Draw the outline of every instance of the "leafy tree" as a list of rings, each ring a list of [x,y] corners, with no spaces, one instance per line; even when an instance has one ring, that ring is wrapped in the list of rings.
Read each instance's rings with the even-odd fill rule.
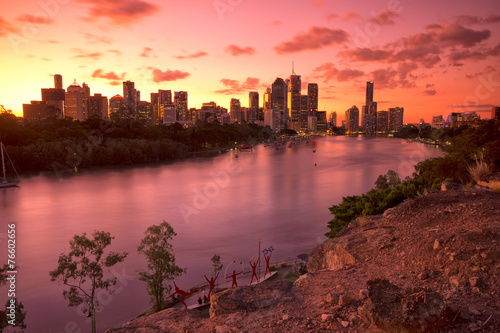
[[[395,171],[391,170],[389,170],[386,174],[389,187],[391,187],[391,188],[401,184],[401,180],[397,173]]]
[[[386,175],[379,175],[376,181],[375,182],[375,188],[380,190],[389,188],[389,185],[388,180]]]
[[[12,325],[12,319],[7,315],[11,313],[10,309],[12,306],[11,300],[7,300],[5,307],[5,311],[0,311],[0,333],[4,332],[4,329],[9,326],[13,326],[19,328],[24,329],[27,327],[24,321],[26,317],[26,312],[24,311],[24,307],[22,303],[17,300],[17,298],[14,298],[15,316],[14,325]],[[0,268],[0,287],[6,284],[8,276],[7,272],[11,270],[7,264]]]
[[[213,276],[215,276],[219,270],[220,271],[223,267],[223,266],[220,261],[220,255],[216,254],[215,253],[211,259],[212,264],[212,268],[211,271],[213,270]]]
[[[113,238],[109,232],[99,231],[94,231],[92,239],[87,238],[85,232],[81,236],[75,235],[69,243],[71,251],[67,254],[60,254],[58,262],[58,267],[54,270],[49,272],[52,281],[60,280],[65,285],[70,287],[69,290],[63,290],[63,297],[69,301],[69,306],[77,306],[83,303],[87,303],[89,307],[89,315],[92,319],[92,332],[96,333],[96,324],[95,319],[96,309],[99,305],[99,301],[95,298],[97,289],[106,289],[111,295],[112,291],[108,289],[116,284],[117,278],[104,279],[104,268],[109,268],[122,261],[126,258],[127,253],[121,253],[110,252],[105,257],[104,249],[111,244]]]
[[[148,271],[139,272],[140,280],[146,282],[148,293],[151,297],[151,301],[154,305],[156,312],[162,309],[165,293],[169,293],[172,288],[164,283],[186,272],[186,269],[181,268],[176,265],[171,243],[170,242],[176,234],[172,226],[165,221],[159,225],[154,225],[147,228],[145,235],[137,249],[138,253],[145,255],[148,263]]]

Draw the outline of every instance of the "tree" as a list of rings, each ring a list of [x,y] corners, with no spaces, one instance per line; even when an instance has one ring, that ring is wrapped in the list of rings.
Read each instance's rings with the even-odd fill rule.
[[[67,254],[60,254],[58,262],[58,267],[54,270],[49,272],[52,281],[60,280],[65,285],[70,287],[69,290],[63,290],[63,297],[69,301],[69,306],[77,306],[83,303],[87,303],[89,307],[88,314],[92,320],[92,333],[96,333],[96,324],[95,319],[96,309],[99,305],[98,301],[95,297],[97,289],[106,289],[110,295],[113,291],[108,289],[116,284],[117,278],[104,279],[104,268],[109,268],[122,261],[126,258],[127,253],[120,253],[110,252],[104,257],[104,249],[111,244],[113,238],[109,232],[100,231],[96,231],[92,234],[93,239],[87,238],[85,232],[81,236],[75,235],[69,243],[71,251]]]
[[[388,170],[388,171],[386,174],[389,187],[393,188],[394,187],[401,184],[401,180],[397,173],[396,172],[392,170]]]
[[[18,298],[8,299],[5,306],[5,311],[0,311],[0,333],[4,332],[4,329],[9,326],[13,326],[19,328],[24,329],[27,327],[24,322],[26,315],[23,304],[16,299]],[[0,267],[0,287],[6,284],[9,276],[8,271],[14,270],[17,268],[11,268],[6,264],[2,267]],[[14,313],[12,313],[12,309],[15,309]],[[14,318],[10,315],[15,315],[15,320]]]
[[[212,265],[211,273],[214,277],[216,275],[218,271],[220,271],[223,267],[223,266],[220,262],[220,255],[216,254],[215,253],[211,259]]]
[[[156,312],[162,309],[165,293],[169,294],[172,286],[164,284],[167,281],[172,280],[176,277],[181,275],[186,272],[186,269],[181,268],[176,265],[171,243],[170,242],[176,234],[172,226],[165,221],[158,225],[154,225],[147,228],[145,235],[137,249],[138,253],[145,255],[148,263],[148,270],[139,272],[140,280],[146,282],[148,293],[151,297],[151,301],[154,305]]]

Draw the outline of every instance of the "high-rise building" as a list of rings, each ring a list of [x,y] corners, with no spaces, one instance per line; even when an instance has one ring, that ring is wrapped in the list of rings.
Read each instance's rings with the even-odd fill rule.
[[[317,111],[317,131],[320,132],[326,132],[327,128],[327,115],[326,111]],[[359,114],[358,117],[359,119]]]
[[[176,107],[177,117],[177,121],[190,121],[191,117],[188,111],[189,111],[188,106],[188,95],[187,91],[175,91],[174,94],[174,103]]]
[[[301,76],[293,73],[290,76],[290,82],[288,92],[288,101],[289,113],[291,124],[292,125],[288,127],[298,131],[300,128],[300,121],[301,99]]]
[[[500,120],[500,107],[496,106],[498,107],[492,107],[491,119]]]
[[[309,83],[308,86],[308,90],[307,94],[308,98],[308,107],[309,115],[316,116],[317,116],[318,108],[318,84],[314,83]]]
[[[36,121],[45,119],[54,116],[55,111],[54,107],[49,105],[44,101],[31,101],[31,104],[23,104],[23,116],[25,120],[30,121]]]
[[[362,127],[363,131],[367,134],[372,134],[376,131],[377,107],[377,102],[373,102],[374,88],[374,82],[367,82],[366,89],[366,97],[365,104],[362,108]]]
[[[151,121],[152,120],[151,113],[151,103],[146,101],[138,101],[137,108],[137,112],[136,117],[137,119],[141,119],[143,121],[147,124],[152,124]]]
[[[243,119],[242,120],[241,111],[241,104],[239,99],[232,98],[230,102],[230,111],[231,123],[241,123]]]
[[[348,109],[345,113],[345,118],[346,134],[355,134],[358,132],[359,128],[359,110],[354,104],[354,106]]]
[[[329,121],[329,125],[332,127],[337,127],[337,114],[334,110],[330,115]]]
[[[63,86],[62,75],[58,74],[55,74],[54,77],[54,88],[57,89],[63,89]]]
[[[286,102],[287,94],[287,86],[285,82],[282,78],[276,78],[272,85],[271,96],[271,105],[272,109],[280,112],[281,117],[281,121],[280,123],[281,129],[285,129],[288,118],[287,109],[287,100]]]
[[[390,112],[381,110],[382,111],[377,111],[377,133],[388,133],[389,127],[389,113]]]
[[[151,109],[151,122],[153,125],[157,125],[160,124],[159,118],[158,97],[158,93],[150,93]]]
[[[248,123],[254,123],[257,119],[258,121],[259,105],[259,92],[255,92],[251,91],[253,92],[249,92],[249,102],[248,115],[247,119]]]
[[[42,101],[46,102],[47,106],[52,106],[56,117],[60,119],[64,119],[64,111],[65,91],[62,87],[62,76],[58,74],[54,74],[54,88],[45,88],[41,89]]]
[[[98,116],[102,118],[107,118],[108,116],[108,98],[97,93],[93,95],[95,96],[89,96],[87,100],[87,118],[91,116]]]
[[[401,130],[403,126],[403,120],[404,108],[400,107],[396,107],[394,108],[390,108],[389,111],[389,131],[394,131],[396,132]]]
[[[130,81],[124,81],[123,84],[123,97],[126,101],[126,105],[131,116],[136,116],[137,110],[138,101],[139,101],[138,97],[138,93],[136,89],[135,88],[135,83]]]
[[[271,97],[271,88],[267,88],[264,94],[263,95],[263,109],[266,110],[272,108]]]
[[[170,103],[166,102],[164,103],[159,105],[161,112],[159,113],[163,114],[163,124],[166,125],[174,124],[177,120],[177,113],[175,104],[170,102]]]
[[[123,115],[128,115],[127,106],[126,100],[121,96],[118,94],[109,99],[109,114],[110,118],[114,115],[122,116]]]
[[[366,98],[365,105],[367,105],[373,101],[374,83],[372,82],[367,82],[366,91]]]
[[[71,85],[67,87],[65,97],[65,109],[64,111],[65,117],[69,117],[75,120],[83,121],[87,118],[86,93],[89,91],[88,86],[84,84],[86,88],[82,88],[75,80]]]
[[[308,123],[308,118],[310,115],[313,116],[312,114],[309,113],[309,96],[307,95],[301,95],[301,100],[300,121],[300,131],[305,132],[307,131]]]

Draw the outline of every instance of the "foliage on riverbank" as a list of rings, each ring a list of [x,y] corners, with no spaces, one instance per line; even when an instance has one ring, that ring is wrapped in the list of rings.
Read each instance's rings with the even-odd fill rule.
[[[72,169],[118,165],[159,162],[185,157],[188,153],[232,147],[236,144],[261,142],[271,137],[270,129],[251,124],[240,124],[222,125],[216,121],[211,123],[199,122],[193,127],[185,128],[180,124],[149,126],[138,120],[130,119],[119,119],[109,120],[93,117],[81,122],[68,119],[48,119],[42,122],[28,123],[23,126],[17,123],[15,116],[7,112],[0,112],[0,139],[7,147],[8,152],[18,170],[22,172]]]
[[[426,188],[439,189],[444,180],[465,184],[474,182],[470,170],[474,169],[474,165],[485,164],[490,171],[500,171],[500,121],[488,120],[480,123],[479,127],[463,129],[459,134],[451,138],[451,144],[444,148],[446,155],[442,157],[425,160],[417,164],[412,178],[404,181],[399,185],[386,188],[373,189],[362,195],[344,197],[340,204],[334,205],[329,208],[334,217],[328,224],[329,231],[326,236],[332,238],[351,221],[360,216],[375,215],[381,214],[387,209],[395,206],[407,199],[423,193]]]

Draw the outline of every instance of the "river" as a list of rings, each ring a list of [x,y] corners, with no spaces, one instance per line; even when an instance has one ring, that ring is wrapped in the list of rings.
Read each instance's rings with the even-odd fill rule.
[[[63,284],[50,281],[48,272],[56,268],[59,254],[69,252],[69,242],[75,234],[91,233],[95,230],[109,231],[114,238],[109,249],[116,252],[129,252],[128,257],[106,274],[118,277],[115,293],[99,292],[98,297],[102,304],[96,318],[98,332],[120,325],[139,314],[150,306],[144,282],[139,281],[137,272],[146,268],[144,258],[138,255],[136,249],[147,227],[167,220],[178,235],[172,240],[177,264],[187,269],[187,273],[175,281],[180,287],[186,289],[203,281],[203,274],[209,275],[210,258],[217,252],[224,266],[234,260],[246,262],[259,251],[259,239],[261,249],[273,246],[272,262],[293,258],[325,240],[326,224],[332,217],[327,207],[341,202],[343,196],[360,194],[372,188],[378,176],[392,169],[403,178],[412,174],[414,164],[424,159],[441,155],[440,151],[433,147],[398,139],[333,136],[317,137],[307,144],[303,141],[290,148],[285,146],[278,150],[260,145],[249,152],[232,151],[214,157],[194,158],[167,164],[127,168],[84,171],[72,176],[59,177],[56,173],[24,177],[19,187],[0,189],[0,238],[2,263],[6,261],[8,224],[16,224],[17,258],[16,295],[24,305],[27,316],[27,332],[85,332],[89,330],[88,318],[82,313],[82,308],[70,308],[62,295]],[[2,305],[8,300],[6,286],[0,288]]]

